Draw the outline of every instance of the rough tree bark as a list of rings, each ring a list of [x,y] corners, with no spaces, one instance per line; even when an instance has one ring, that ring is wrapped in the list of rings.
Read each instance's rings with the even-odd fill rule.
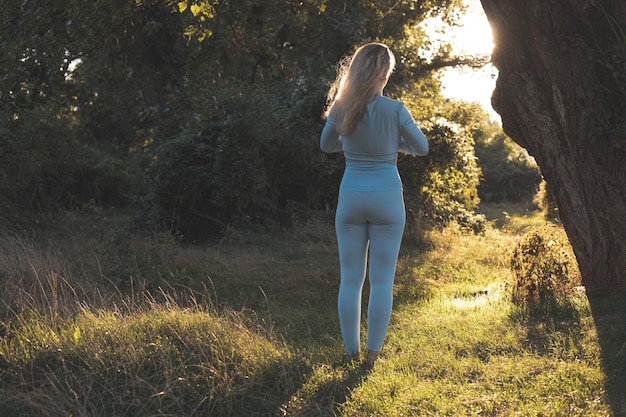
[[[493,30],[495,47],[491,59],[500,72],[492,99],[492,106],[501,115],[504,131],[534,156],[546,181],[554,193],[561,219],[574,250],[588,295],[626,290],[626,0],[480,0]]]

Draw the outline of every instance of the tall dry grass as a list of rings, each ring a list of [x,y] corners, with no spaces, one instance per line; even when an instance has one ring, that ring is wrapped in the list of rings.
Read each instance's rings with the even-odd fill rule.
[[[245,276],[273,266],[270,259],[262,266],[258,262],[263,256],[245,248],[236,254],[230,252],[227,259],[222,245],[201,249],[180,245],[167,235],[135,236],[121,224],[116,228],[82,231],[69,235],[62,228],[37,235],[6,233],[0,238],[0,325],[0,416],[76,416],[231,415],[243,412],[250,415],[262,415],[287,397],[300,374],[290,370],[303,364],[273,331],[270,323],[260,320],[255,311],[242,304],[232,307],[227,303],[217,306],[217,289],[201,276],[235,276],[235,266]]]

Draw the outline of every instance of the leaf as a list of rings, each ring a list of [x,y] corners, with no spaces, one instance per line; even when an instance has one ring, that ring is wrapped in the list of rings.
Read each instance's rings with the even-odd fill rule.
[[[191,37],[196,34],[197,30],[192,26],[190,25],[186,27],[183,33],[183,35],[187,37]]]
[[[187,9],[188,5],[186,1],[181,1],[177,4],[179,12],[182,13]]]
[[[201,12],[202,8],[196,4],[192,4],[190,8],[191,11],[194,16],[196,16]]]
[[[210,37],[214,34],[213,33],[210,29],[206,29],[196,35],[198,36],[198,41],[201,42]]]

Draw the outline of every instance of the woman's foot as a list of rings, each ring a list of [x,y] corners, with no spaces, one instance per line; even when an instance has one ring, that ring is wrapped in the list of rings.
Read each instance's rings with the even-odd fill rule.
[[[380,353],[379,351],[367,350],[367,355],[364,362],[367,367],[373,367]]]
[[[358,353],[350,354],[348,354],[347,353],[345,362],[348,363],[352,363],[359,362],[360,360],[360,352],[356,352]]]

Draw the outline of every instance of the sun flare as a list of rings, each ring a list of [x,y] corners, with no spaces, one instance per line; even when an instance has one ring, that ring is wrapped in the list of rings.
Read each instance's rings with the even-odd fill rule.
[[[497,69],[490,64],[480,69],[464,68],[449,68],[442,71],[440,77],[442,84],[444,96],[448,98],[479,103],[489,114],[494,120],[499,121],[500,117],[493,109],[491,105],[491,96],[494,89],[497,76]],[[447,26],[443,28],[443,35],[447,41],[451,43],[453,48],[453,55],[490,55],[494,46],[492,32],[479,0],[469,0],[467,12],[462,18],[459,26]]]

